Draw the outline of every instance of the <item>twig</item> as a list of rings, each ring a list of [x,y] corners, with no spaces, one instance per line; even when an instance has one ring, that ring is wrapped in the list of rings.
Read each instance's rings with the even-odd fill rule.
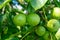
[[[31,33],[29,32],[25,34],[20,40],[22,40],[29,34]]]
[[[3,7],[2,11],[2,15],[3,13],[4,15],[5,7]]]

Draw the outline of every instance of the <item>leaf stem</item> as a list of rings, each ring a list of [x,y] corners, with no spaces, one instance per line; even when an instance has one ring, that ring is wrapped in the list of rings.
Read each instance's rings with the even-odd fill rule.
[[[31,33],[29,32],[25,34],[20,40],[24,40],[22,39],[24,38],[29,34]]]
[[[45,13],[45,8],[43,8],[43,10],[45,18],[46,23],[48,21],[47,18],[47,17]]]

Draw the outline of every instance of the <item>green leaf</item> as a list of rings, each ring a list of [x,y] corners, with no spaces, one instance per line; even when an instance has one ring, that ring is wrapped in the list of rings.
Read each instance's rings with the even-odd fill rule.
[[[23,40],[35,40],[36,36],[35,38],[35,33],[33,32],[31,33],[24,38]]]
[[[42,8],[45,4],[47,1],[48,0],[31,0],[30,2],[32,7],[36,10]]]
[[[60,0],[53,0],[56,6],[59,7],[60,7]]]
[[[30,0],[25,0],[26,2],[30,2]]]
[[[20,40],[16,37],[11,37],[7,39],[4,40]]]
[[[35,12],[34,8],[31,8],[33,7],[29,4],[28,3],[27,9],[28,13],[34,13]]]
[[[0,4],[2,4],[4,1],[5,0],[0,0]]]
[[[8,2],[9,4],[10,0],[1,0],[0,3],[0,9],[6,5],[7,5]]]

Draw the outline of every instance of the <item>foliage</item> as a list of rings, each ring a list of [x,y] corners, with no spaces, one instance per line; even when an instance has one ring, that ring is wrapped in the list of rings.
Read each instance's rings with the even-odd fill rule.
[[[57,38],[55,37],[56,32],[51,32],[48,30],[48,28],[47,28],[47,23],[50,19],[55,19],[53,18],[52,13],[54,7],[60,7],[60,1],[57,0],[44,0],[42,1],[42,0],[0,0],[0,40],[57,40]],[[13,22],[13,19],[16,15],[19,15],[19,14],[25,14],[27,16],[32,13],[32,14],[37,14],[41,18],[38,20],[37,17],[35,18],[36,20],[33,20],[33,21],[39,21],[37,24],[37,25],[34,26],[28,24],[28,22],[26,20],[23,20],[26,21],[26,24],[22,26],[22,27],[18,25],[15,25],[17,23]],[[45,29],[46,32],[45,32],[45,35],[41,36],[37,35],[42,32],[40,32],[36,34],[35,30],[38,28],[38,26],[43,26]],[[60,21],[59,21],[60,19],[58,19],[56,18],[56,20],[58,20],[58,22],[60,23]],[[27,17],[29,22],[30,21],[29,18]],[[59,18],[60,18],[60,15],[59,15]],[[35,24],[31,22],[32,24]],[[34,17],[32,19],[34,19]],[[41,30],[42,31],[42,29]],[[60,37],[58,39],[60,38]],[[60,12],[59,12],[60,13]],[[19,19],[19,18],[18,18]],[[40,21],[39,21],[40,20]],[[52,24],[53,25],[53,24]],[[57,25],[56,25],[57,26]],[[37,30],[38,31],[38,30]],[[40,30],[39,30],[40,31]],[[44,30],[43,31],[44,31]]]

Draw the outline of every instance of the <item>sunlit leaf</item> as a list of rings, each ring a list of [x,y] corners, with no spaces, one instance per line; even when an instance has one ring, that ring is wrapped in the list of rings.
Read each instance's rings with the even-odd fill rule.
[[[36,10],[42,8],[45,4],[47,1],[48,0],[31,0],[30,2],[32,7]]]
[[[7,5],[8,2],[9,4],[10,0],[1,0],[0,3],[0,9],[6,5]]]

